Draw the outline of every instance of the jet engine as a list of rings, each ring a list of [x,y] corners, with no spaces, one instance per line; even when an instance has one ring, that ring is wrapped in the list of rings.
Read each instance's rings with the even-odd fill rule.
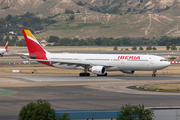
[[[3,55],[3,53],[0,53],[1,58]]]
[[[106,72],[106,70],[104,66],[93,66],[93,67],[89,69],[89,71],[95,74],[102,75],[104,75]]]
[[[135,72],[134,70],[122,70],[123,73],[132,74],[136,73]]]

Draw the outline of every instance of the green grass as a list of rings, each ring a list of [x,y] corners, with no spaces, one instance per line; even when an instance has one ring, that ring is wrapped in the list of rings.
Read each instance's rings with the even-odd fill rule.
[[[180,91],[179,87],[180,89],[180,84],[155,84],[153,85],[148,85],[140,86],[139,89],[145,89],[151,91],[167,92],[172,92],[175,93],[173,92],[177,93],[178,92],[179,93]]]
[[[171,23],[166,25],[161,31],[160,33],[161,35],[165,35],[165,33],[171,30],[172,28],[173,30],[173,27],[177,25],[177,21],[175,21]]]
[[[108,27],[106,26],[101,23],[76,23],[73,21],[62,21],[64,22],[59,22],[49,26],[50,27],[46,27],[50,30],[74,30],[81,29],[85,27],[95,26],[104,27]]]
[[[13,91],[6,90],[0,89],[0,97],[3,96],[8,96],[14,93]]]
[[[122,36],[131,37],[146,37],[151,38],[154,36],[159,37],[165,35],[165,33],[169,31],[174,28],[177,24],[177,21],[173,22],[167,20],[162,18],[158,19],[164,23],[161,23],[153,19],[152,18],[152,23],[150,29],[149,27],[149,31],[148,35],[145,35],[145,31],[148,27],[150,23],[150,22],[149,18],[140,22],[136,23],[134,23],[144,18],[148,17],[148,14],[143,15],[139,14],[135,14],[129,15],[131,14],[127,14],[122,16],[117,19],[110,20],[109,22],[105,24],[100,22],[92,23],[94,21],[90,21],[86,20],[91,23],[79,23],[79,19],[71,21],[60,21],[45,28],[49,31],[46,31],[42,33],[35,35],[39,38],[44,37],[54,36],[67,37],[75,37],[77,36],[81,38],[92,37],[124,37]],[[79,18],[82,16],[75,15],[75,17]],[[169,17],[169,18],[173,19],[170,17]]]

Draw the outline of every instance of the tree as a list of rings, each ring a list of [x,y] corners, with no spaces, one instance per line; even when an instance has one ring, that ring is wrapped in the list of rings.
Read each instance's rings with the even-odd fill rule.
[[[176,46],[177,45],[173,44],[172,43],[171,50],[177,50]]]
[[[140,0],[140,3],[143,3],[143,0]]]
[[[59,39],[60,41],[60,38],[56,36],[50,36],[48,40],[48,42],[55,42],[56,43]]]
[[[74,11],[70,11],[70,14],[74,14]]]
[[[1,43],[4,39],[4,35],[2,34],[0,34],[0,41]]]
[[[63,113],[62,117],[61,117],[57,120],[72,120],[68,117],[70,116],[66,113]]]
[[[166,45],[166,50],[169,50],[171,48],[169,44]]]
[[[143,50],[142,46],[140,46],[139,50]]]
[[[77,13],[80,13],[80,10],[77,10]]]
[[[68,14],[74,14],[74,12],[68,9],[65,9],[65,13]]]
[[[133,49],[131,50],[137,50],[137,47],[135,46],[131,48]]]
[[[154,50],[156,50],[156,47],[151,48]]]
[[[9,36],[6,36],[5,41],[10,41],[10,40]]]
[[[114,50],[116,50],[117,52],[118,49],[116,45],[113,49]]]
[[[70,13],[70,10],[69,9],[65,9],[65,13],[68,14]]]
[[[146,49],[147,50],[152,50],[152,48],[150,44]]]
[[[70,20],[74,20],[74,15],[71,15],[70,18]]]
[[[80,1],[76,3],[77,5],[81,6],[85,5]]]
[[[131,8],[128,8],[127,12],[131,12]]]
[[[119,114],[117,120],[153,120],[154,116],[154,114],[153,110],[149,109],[145,109],[143,104],[141,107],[141,105],[135,106],[136,105],[131,106],[130,104],[126,104],[125,106],[122,106],[120,112],[122,114]]]
[[[5,19],[6,21],[10,21],[12,19],[12,15],[8,14],[8,15]]]
[[[51,105],[48,101],[39,99],[36,103],[31,102],[26,105],[22,107],[19,113],[18,120],[57,120],[56,113],[55,115],[55,111],[52,107],[51,109]]]

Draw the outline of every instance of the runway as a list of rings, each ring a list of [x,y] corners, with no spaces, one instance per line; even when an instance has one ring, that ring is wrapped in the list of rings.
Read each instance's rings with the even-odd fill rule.
[[[8,77],[7,75],[7,78],[14,78],[30,81],[35,82],[39,82],[56,81],[114,81],[131,80],[179,80],[180,76],[180,75],[157,75],[156,77],[152,77],[151,75],[123,75],[117,76],[119,75],[113,75],[105,77],[101,76],[103,77],[93,76],[87,77],[71,76],[56,76],[58,75],[54,76],[36,76],[38,75],[34,76],[32,75],[30,76],[12,76]]]

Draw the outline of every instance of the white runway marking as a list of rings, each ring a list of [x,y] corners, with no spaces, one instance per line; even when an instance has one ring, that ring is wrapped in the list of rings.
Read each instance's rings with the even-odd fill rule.
[[[124,79],[120,79],[113,77],[97,77],[93,76],[91,77],[87,77],[71,76],[12,76],[8,78],[14,78],[30,81],[39,82],[54,81],[110,81],[114,80],[113,81],[117,80],[117,81],[121,80],[121,81]]]

